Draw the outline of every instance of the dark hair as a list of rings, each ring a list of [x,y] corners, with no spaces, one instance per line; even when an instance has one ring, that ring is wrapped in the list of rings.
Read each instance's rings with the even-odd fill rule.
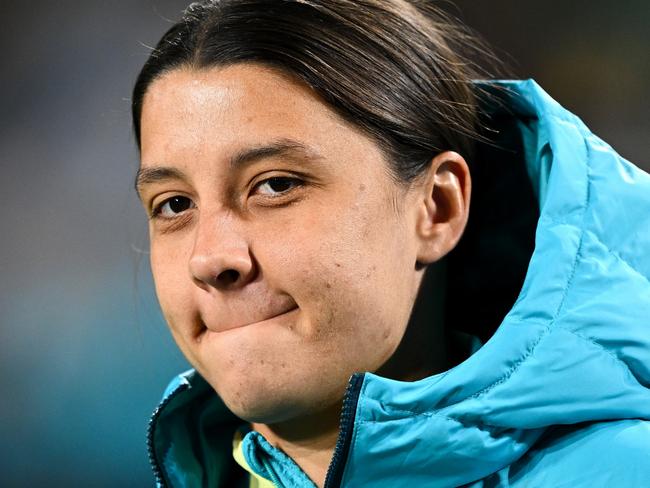
[[[230,65],[241,62],[255,62],[278,69],[306,83],[341,116],[373,138],[383,151],[395,176],[406,183],[421,173],[435,154],[445,150],[454,150],[468,156],[477,137],[477,90],[471,80],[481,72],[464,54],[491,55],[464,27],[452,21],[427,0],[212,0],[192,3],[185,11],[181,20],[170,28],[154,49],[138,76],[132,97],[132,111],[136,141],[140,146],[140,120],[144,96],[151,83],[163,74],[176,68],[189,67],[197,69]]]

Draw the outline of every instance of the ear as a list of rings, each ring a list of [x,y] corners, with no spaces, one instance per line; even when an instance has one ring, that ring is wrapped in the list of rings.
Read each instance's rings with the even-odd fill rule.
[[[446,151],[433,158],[427,171],[422,176],[420,191],[421,199],[418,207],[417,224],[417,236],[419,240],[419,248],[417,256],[417,265],[422,266],[439,260],[454,248],[458,242],[468,221],[471,190],[471,180],[468,166],[464,158],[456,152]]]

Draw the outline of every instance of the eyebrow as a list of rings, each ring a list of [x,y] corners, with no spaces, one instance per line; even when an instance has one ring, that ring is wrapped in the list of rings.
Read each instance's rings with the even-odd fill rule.
[[[179,180],[186,181],[187,179],[186,175],[179,169],[172,167],[162,167],[157,166],[153,167],[140,167],[137,172],[134,185],[136,191],[139,195],[141,189],[146,185],[171,180]]]
[[[291,159],[297,159],[309,161],[316,161],[323,158],[318,152],[302,143],[291,139],[280,139],[278,140],[261,146],[248,148],[238,152],[231,158],[230,165],[232,169],[238,169],[259,160],[280,156],[287,157]]]
[[[247,148],[237,152],[230,158],[230,169],[240,169],[257,161],[274,157],[282,156],[292,159],[297,159],[308,162],[315,162],[323,158],[318,152],[302,143],[291,139],[279,139],[268,144]],[[155,166],[151,167],[140,167],[137,172],[134,184],[135,190],[139,194],[143,187],[150,184],[173,180],[187,181],[189,179],[184,172],[178,168],[165,166]]]

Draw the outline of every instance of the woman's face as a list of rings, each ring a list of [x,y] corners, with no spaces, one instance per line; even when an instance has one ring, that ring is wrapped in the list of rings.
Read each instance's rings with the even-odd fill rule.
[[[154,81],[145,95],[141,123],[141,165],[137,188],[150,218],[151,266],[161,307],[175,340],[189,361],[213,387],[235,414],[250,421],[272,423],[314,412],[340,402],[351,373],[376,370],[393,354],[403,336],[422,275],[416,268],[418,242],[415,233],[419,193],[395,183],[376,144],[340,118],[303,85],[275,71],[251,64],[240,64],[225,68],[173,70]]]

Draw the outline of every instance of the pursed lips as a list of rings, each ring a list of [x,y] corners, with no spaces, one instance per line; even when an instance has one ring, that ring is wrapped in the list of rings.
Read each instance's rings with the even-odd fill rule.
[[[236,322],[227,324],[210,325],[204,322],[205,332],[209,331],[212,332],[223,332],[235,329],[272,321],[282,316],[290,313],[298,309],[297,303],[293,302],[278,310],[274,310],[261,315],[257,318],[253,320],[248,320],[240,322]]]

